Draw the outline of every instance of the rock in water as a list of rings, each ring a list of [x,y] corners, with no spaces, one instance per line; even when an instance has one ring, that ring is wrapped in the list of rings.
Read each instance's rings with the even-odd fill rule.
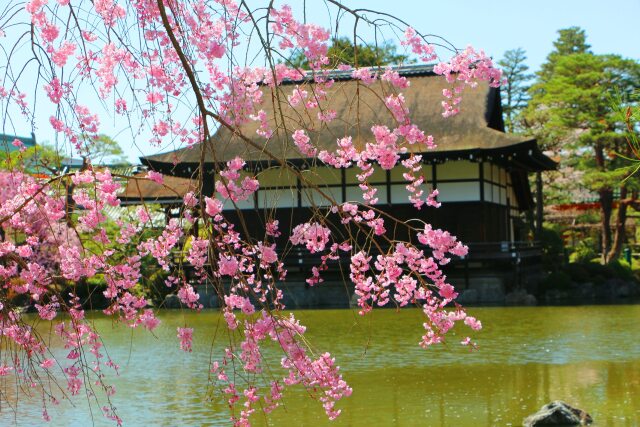
[[[590,415],[584,411],[573,407],[566,403],[561,401],[554,401],[544,406],[536,413],[526,418],[523,423],[524,427],[551,426],[566,426],[585,425],[593,423]]]

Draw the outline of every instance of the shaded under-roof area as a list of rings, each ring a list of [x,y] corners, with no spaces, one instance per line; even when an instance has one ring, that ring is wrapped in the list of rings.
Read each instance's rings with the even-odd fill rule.
[[[273,135],[269,140],[257,134],[260,124],[257,120],[239,125],[239,132],[254,143],[249,145],[241,136],[222,126],[209,141],[187,148],[141,158],[142,162],[151,168],[169,174],[189,176],[199,164],[204,149],[204,162],[210,164],[224,162],[238,156],[249,162],[260,163],[279,161],[304,162],[304,157],[292,141],[291,133],[301,128],[306,130],[314,146],[321,150],[336,151],[336,140],[350,135],[358,149],[374,138],[370,128],[374,125],[385,125],[392,129],[398,126],[392,114],[384,105],[383,98],[399,92],[388,83],[378,80],[369,86],[340,74],[324,97],[318,98],[320,109],[307,109],[302,101],[297,107],[290,104],[288,97],[296,87],[307,92],[309,100],[315,96],[316,85],[311,81],[290,82],[279,87],[261,86],[263,101],[261,108],[266,112]],[[504,133],[499,90],[481,82],[476,88],[465,89],[459,115],[447,118],[442,115],[443,90],[451,87],[444,78],[433,73],[430,67],[404,67],[398,70],[410,79],[411,86],[401,91],[413,122],[434,138],[437,147],[432,149],[420,144],[409,146],[409,152],[423,153],[426,159],[441,159],[458,156],[477,157],[500,155],[518,156],[522,167],[529,171],[551,169],[556,165],[540,151],[534,139]],[[336,118],[328,123],[318,119],[318,111],[336,111]]]

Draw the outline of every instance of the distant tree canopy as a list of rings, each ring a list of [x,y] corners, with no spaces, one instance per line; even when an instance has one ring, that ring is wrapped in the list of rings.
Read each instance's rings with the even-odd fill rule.
[[[626,140],[626,125],[617,112],[631,102],[633,93],[640,88],[640,64],[636,61],[623,58],[617,55],[597,55],[589,51],[584,30],[574,27],[559,31],[560,36],[554,44],[555,49],[537,74],[538,78],[530,90],[531,99],[523,114],[524,122],[532,133],[548,148],[552,149],[563,158],[562,165],[572,167],[582,173],[581,184],[598,195],[601,208],[601,224],[603,261],[607,262],[619,257],[625,237],[626,206],[636,207],[640,187],[636,178],[630,177],[629,164],[618,155],[631,156],[630,148]],[[619,195],[618,208],[614,227],[611,223],[614,206],[614,189]]]
[[[19,166],[24,167],[27,171],[35,173],[50,173],[59,169],[62,159],[55,147],[45,143],[30,147],[22,151],[19,150],[9,151],[0,150],[0,169],[11,170]]]
[[[397,48],[393,43],[386,41],[378,45],[372,44],[367,44],[354,46],[353,42],[348,37],[341,37],[333,40],[332,44],[328,50],[328,56],[331,66],[335,67],[341,63],[359,67],[374,66],[379,66],[392,64],[409,63],[414,62],[406,55],[397,53]],[[308,69],[310,68],[306,57],[302,51],[295,51],[288,61],[288,65]]]
[[[541,83],[552,77],[555,65],[558,59],[568,55],[583,53],[591,53],[590,46],[586,41],[586,35],[585,30],[575,26],[559,30],[558,39],[553,43],[554,49],[549,54],[545,63],[541,64],[541,69],[536,73]]]
[[[508,132],[513,132],[518,131],[519,127],[516,119],[521,111],[525,108],[529,99],[528,91],[530,87],[529,82],[533,77],[533,74],[528,73],[529,68],[525,63],[527,58],[525,50],[521,48],[506,51],[503,58],[498,63],[502,69],[507,82],[503,89],[502,106],[505,117],[505,125]]]
[[[52,173],[60,170],[66,155],[58,150],[52,145],[45,142],[21,151],[19,150],[10,151],[0,150],[0,169],[10,170],[18,166],[22,166],[28,171],[34,173]],[[92,159],[93,164],[128,164],[128,160],[122,149],[116,141],[110,137],[103,134],[89,147],[87,152],[80,155],[84,159]]]
[[[128,163],[127,158],[119,144],[113,139],[107,135],[101,134],[95,142],[88,147],[89,152],[82,157],[88,157],[100,164],[124,164]]]
[[[548,132],[565,141],[569,139],[580,146],[591,145],[598,143],[605,145],[621,140],[622,125],[617,114],[616,102],[627,102],[640,82],[639,65],[636,61],[623,58],[617,55],[597,55],[590,53],[577,53],[558,58],[555,65],[553,76],[543,84],[538,86],[539,91],[534,91],[529,108],[545,109],[545,126]]]
[[[557,149],[566,142],[566,133],[558,132],[558,128],[548,126],[550,112],[548,108],[542,108],[542,103],[549,89],[548,82],[555,77],[555,69],[558,61],[568,56],[579,54],[591,54],[590,46],[586,41],[586,34],[584,30],[578,27],[570,27],[558,31],[558,38],[553,44],[554,48],[548,55],[546,60],[541,66],[540,70],[536,72],[536,80],[529,90],[530,101],[527,107],[522,113],[520,119],[522,126],[528,129],[529,133],[533,133],[544,148],[551,149]]]

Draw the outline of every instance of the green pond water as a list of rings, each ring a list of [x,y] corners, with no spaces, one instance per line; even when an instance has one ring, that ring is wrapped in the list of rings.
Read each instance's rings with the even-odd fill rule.
[[[327,420],[320,403],[309,398],[301,387],[285,395],[284,404],[267,418],[256,415],[254,425],[289,426],[493,426],[521,425],[523,418],[551,400],[562,399],[588,411],[594,417],[596,426],[640,426],[640,306],[584,306],[580,307],[476,308],[468,310],[483,321],[484,329],[475,335],[480,349],[473,352],[456,344],[463,336],[451,336],[447,346],[425,350],[418,348],[422,319],[418,310],[376,310],[364,319],[351,310],[314,310],[296,311],[296,316],[306,325],[309,341],[320,351],[330,350],[342,368],[343,375],[353,388],[353,395],[338,404],[344,413],[334,423]],[[126,426],[209,426],[228,425],[228,410],[220,399],[207,399],[208,377],[207,373],[211,352],[221,350],[225,337],[217,310],[196,314],[179,311],[166,311],[159,314],[163,324],[152,334],[115,325],[108,319],[95,315],[96,327],[102,332],[109,355],[121,365],[121,376],[108,378],[118,389],[112,400]],[[50,408],[53,426],[113,425],[93,406],[93,419],[89,414],[88,397],[79,395],[71,406],[67,401]],[[21,398],[13,410],[4,405],[0,417],[0,425],[40,426],[41,400]],[[178,347],[175,328],[186,325],[196,328],[193,353],[183,353]],[[266,357],[280,357],[275,350]],[[211,341],[217,330],[218,339]]]

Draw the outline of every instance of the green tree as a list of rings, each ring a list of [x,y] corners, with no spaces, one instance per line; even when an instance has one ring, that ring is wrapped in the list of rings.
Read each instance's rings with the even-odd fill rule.
[[[576,26],[558,30],[559,37],[553,44],[554,48],[549,54],[545,63],[541,64],[541,68],[537,73],[540,83],[545,82],[553,76],[554,69],[557,61],[564,56],[581,53],[591,53],[590,49],[591,47],[586,41],[586,34],[584,30]]]
[[[507,82],[504,88],[505,94],[502,98],[502,106],[505,117],[505,125],[508,132],[516,132],[519,128],[516,122],[516,118],[519,114],[526,106],[529,98],[528,91],[530,87],[528,83],[534,76],[526,71],[530,69],[525,63],[527,58],[525,50],[521,48],[506,51],[503,58],[498,63],[503,70]]]
[[[410,62],[407,55],[397,53],[397,47],[392,43],[386,41],[378,45],[365,44],[363,45],[359,44],[354,47],[353,43],[348,37],[334,38],[332,45],[329,47],[327,55],[332,66],[336,67],[340,64],[346,64],[359,67],[372,66],[379,66],[391,64],[397,64]],[[308,69],[310,68],[306,57],[302,51],[295,51],[289,59],[288,63],[292,66]]]
[[[31,173],[53,173],[59,170],[63,156],[52,146],[46,143],[42,143],[35,146],[27,148],[23,151],[16,150],[12,151],[6,151],[0,150],[0,169],[13,170],[24,170]]]
[[[549,53],[545,62],[541,66],[540,70],[536,72],[536,80],[529,90],[531,100],[521,115],[520,121],[526,133],[534,134],[543,148],[557,151],[561,150],[564,144],[566,135],[556,133],[554,129],[547,127],[550,111],[540,105],[540,100],[544,98],[547,90],[547,84],[554,76],[554,70],[558,61],[568,55],[591,53],[590,46],[586,41],[586,32],[577,26],[558,30],[558,39],[553,43],[554,49]]]
[[[94,143],[90,145],[88,153],[83,156],[90,159],[97,164],[124,164],[128,163],[127,158],[119,144],[109,136],[102,134],[98,138]]]
[[[617,113],[620,107],[613,102],[628,102],[633,91],[640,86],[640,66],[636,61],[625,59],[616,55],[599,55],[581,51],[589,46],[578,37],[578,48],[558,49],[568,54],[551,56],[553,64],[552,73],[540,73],[538,83],[532,87],[532,98],[527,109],[529,114],[535,115],[543,130],[542,137],[560,144],[559,149],[574,155],[565,163],[583,171],[583,184],[598,195],[601,208],[601,249],[604,263],[619,257],[625,238],[625,224],[627,216],[627,207],[636,203],[639,186],[636,178],[627,179],[630,172],[628,165],[616,153],[622,153],[628,156],[632,154],[625,138],[625,125]],[[619,191],[618,207],[613,234],[611,223],[614,206],[614,194]],[[584,34],[575,30],[572,34]],[[577,42],[573,36],[571,43]]]

